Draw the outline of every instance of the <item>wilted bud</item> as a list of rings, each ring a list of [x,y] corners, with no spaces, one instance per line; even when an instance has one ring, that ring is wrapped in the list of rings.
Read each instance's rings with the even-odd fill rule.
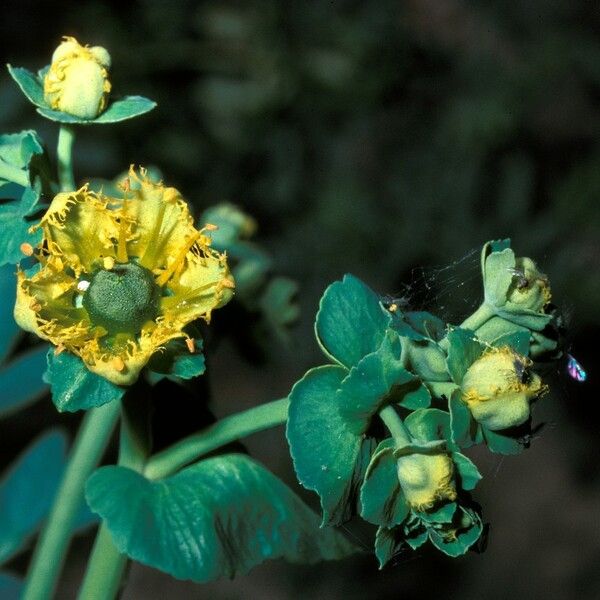
[[[416,510],[425,511],[430,509],[440,502],[448,500],[455,500],[457,495],[453,477],[454,471],[454,465],[450,456],[446,454],[426,454],[412,453],[398,458],[397,465],[398,479],[402,490],[409,505]]]
[[[44,80],[44,94],[45,100],[53,109],[85,119],[95,119],[106,107],[111,86],[108,76],[111,60],[110,55],[106,49],[98,46],[90,47],[80,45],[75,38],[65,37],[63,42],[56,48],[52,57],[52,62]]]
[[[468,368],[462,382],[462,398],[469,408],[474,419],[490,430],[500,430],[520,425],[527,421],[530,415],[530,403],[538,397],[546,388],[538,375],[530,371],[531,361],[506,346],[488,350]]]

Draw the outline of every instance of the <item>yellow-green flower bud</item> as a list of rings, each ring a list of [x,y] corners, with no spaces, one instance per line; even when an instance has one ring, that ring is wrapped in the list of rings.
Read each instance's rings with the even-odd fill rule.
[[[44,79],[44,99],[53,109],[85,119],[95,119],[106,107],[109,93],[111,89],[111,84],[108,78],[108,72],[111,62],[110,55],[106,49],[98,46],[92,47],[80,45],[75,38],[66,36],[54,52],[51,65]]]
[[[509,347],[501,347],[488,350],[468,368],[462,382],[462,399],[468,406],[474,419],[491,430],[500,430],[519,425],[527,421],[530,415],[530,403],[547,389],[538,375],[530,371],[532,362]]]
[[[454,501],[457,496],[453,475],[454,471],[454,465],[450,456],[446,454],[423,454],[413,453],[398,458],[397,465],[398,480],[407,502],[414,510],[425,511],[431,509],[438,503],[447,500]]]
[[[508,304],[516,308],[522,308],[531,310],[535,312],[541,312],[546,305],[550,302],[551,296],[549,281],[546,275],[539,271],[534,261],[526,257],[516,258],[516,265],[513,271],[514,276],[511,286],[508,291],[507,298]]]

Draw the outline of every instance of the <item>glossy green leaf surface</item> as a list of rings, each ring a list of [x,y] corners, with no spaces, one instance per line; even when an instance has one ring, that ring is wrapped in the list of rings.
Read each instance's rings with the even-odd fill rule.
[[[298,479],[303,486],[319,494],[323,511],[323,523],[340,523],[352,516],[351,499],[354,492],[354,474],[360,454],[362,439],[340,414],[337,391],[348,371],[342,367],[329,365],[309,370],[302,379],[295,384],[290,394],[290,405],[286,432],[291,454]]]
[[[36,347],[20,355],[0,369],[0,415],[5,416],[34,402],[45,394],[48,390],[48,385],[42,378],[47,365],[47,345],[44,344]]]
[[[391,400],[392,392],[398,401],[403,399],[404,393],[416,390],[418,383],[413,375],[403,367],[401,359],[401,344],[400,339],[394,331],[388,331],[378,349],[360,359],[341,383],[337,401],[341,415],[356,434],[361,434],[365,432],[374,413],[387,401]]]
[[[125,388],[116,385],[88,370],[79,358],[67,351],[55,356],[54,349],[49,349],[47,357],[48,367],[43,379],[51,386],[53,403],[60,412],[72,412],[96,407],[121,398],[125,392]]]
[[[409,507],[405,500],[400,487],[397,472],[397,460],[393,454],[394,444],[393,439],[388,439],[381,442],[373,456],[367,470],[360,494],[361,508],[361,516],[366,520],[374,524],[386,527],[392,527],[398,525],[405,519],[409,512]]]
[[[109,104],[105,111],[94,119],[85,119],[59,111],[54,110],[46,105],[37,107],[38,113],[48,119],[59,123],[68,124],[88,125],[95,124],[110,124],[123,121],[140,116],[150,111],[156,107],[156,103],[142,96],[127,96],[120,99],[113,100],[109,100]]]
[[[4,562],[21,550],[30,536],[34,534],[49,510],[62,475],[65,458],[65,439],[61,432],[53,431],[36,440],[15,462],[3,476],[0,482],[0,562]]]
[[[447,337],[449,345],[448,350],[447,364],[448,370],[454,382],[460,385],[467,370],[481,355],[486,347],[475,338],[475,334],[471,331],[456,327],[449,332]]]
[[[203,582],[244,573],[265,560],[283,557],[290,561],[312,563],[326,559],[338,559],[358,551],[341,534],[332,528],[319,529],[319,518],[287,486],[262,466],[245,455],[230,454],[207,459],[164,480],[150,481],[134,471],[121,467],[104,467],[95,472],[88,481],[86,488],[87,503],[103,518],[119,550],[138,561],[164,571],[177,578]]]
[[[182,379],[190,379],[202,375],[206,368],[204,355],[202,351],[203,345],[203,341],[200,337],[194,339],[195,348],[193,353],[190,352],[184,340],[180,339],[169,341],[163,350],[156,352],[151,358],[148,364],[148,369],[154,373],[152,379],[155,383],[166,377],[173,380]]]
[[[360,280],[351,275],[345,275],[342,281],[338,281],[329,286],[321,299],[316,319],[316,330],[317,338],[324,352],[335,361],[349,368],[357,364],[363,357],[379,348],[391,319],[389,313],[382,308],[378,296]]]

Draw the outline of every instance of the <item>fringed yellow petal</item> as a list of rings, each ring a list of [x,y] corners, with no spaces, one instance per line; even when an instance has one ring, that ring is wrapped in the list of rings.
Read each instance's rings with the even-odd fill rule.
[[[60,193],[55,197],[40,224],[43,230],[50,253],[62,256],[78,277],[82,271],[91,272],[98,261],[102,261],[104,257],[116,257],[115,240],[118,240],[120,212],[111,209],[110,205],[114,204],[115,200],[89,191],[87,185],[75,192]]]

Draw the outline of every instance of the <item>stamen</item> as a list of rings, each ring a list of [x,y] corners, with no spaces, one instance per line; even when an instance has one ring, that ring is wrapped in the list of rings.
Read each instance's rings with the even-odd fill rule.
[[[26,256],[32,256],[34,253],[34,249],[32,245],[28,243],[21,243],[20,248],[21,252]]]
[[[184,246],[183,246],[172,264],[160,274],[156,280],[157,285],[162,286],[167,282],[183,262],[186,255],[200,235],[200,232],[194,232],[191,236]]]
[[[109,270],[109,271],[113,269],[115,264],[115,259],[112,257],[108,256],[103,258],[103,266],[105,270]]]
[[[185,341],[187,347],[189,352],[192,354],[195,353],[195,340],[192,338],[186,338]]]

